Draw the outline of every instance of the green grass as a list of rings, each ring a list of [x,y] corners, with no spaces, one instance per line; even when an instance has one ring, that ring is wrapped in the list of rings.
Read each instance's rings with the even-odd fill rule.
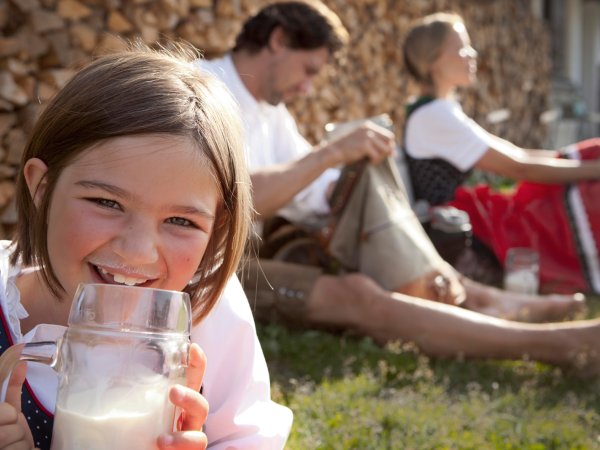
[[[270,368],[274,400],[289,406],[295,413],[294,425],[286,449],[290,450],[325,449],[525,449],[533,450],[554,449],[600,449],[600,380],[582,380],[547,365],[531,362],[431,360],[409,345],[395,344],[382,348],[367,339],[316,331],[291,331],[275,325],[258,325],[259,335]],[[593,313],[599,309],[600,301],[596,300],[592,306]]]

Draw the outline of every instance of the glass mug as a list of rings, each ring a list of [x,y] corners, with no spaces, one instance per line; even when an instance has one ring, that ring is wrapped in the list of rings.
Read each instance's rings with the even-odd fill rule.
[[[38,362],[50,365],[58,374],[58,391],[56,403],[51,450],[101,449],[122,450],[136,448],[155,449],[158,435],[174,430],[176,409],[168,398],[169,387],[175,384],[185,384],[191,325],[191,308],[188,294],[180,292],[119,285],[95,284],[81,284],[76,292],[65,333],[55,342],[42,342],[14,345],[4,353],[0,359],[10,360],[11,371],[19,360]]]
[[[539,254],[533,249],[521,247],[509,248],[506,255],[505,263],[504,288],[509,291],[530,294],[537,294],[539,289]]]

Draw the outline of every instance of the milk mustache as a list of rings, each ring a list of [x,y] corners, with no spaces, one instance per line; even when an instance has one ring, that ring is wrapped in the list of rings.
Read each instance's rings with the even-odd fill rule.
[[[172,430],[174,407],[168,399],[169,383],[163,382],[144,391],[125,389],[94,389],[71,394],[66,405],[56,404],[51,450],[151,450],[156,449],[156,439],[161,434]],[[90,404],[98,404],[94,399],[101,396],[101,409],[92,410]],[[164,424],[171,424],[166,429]]]

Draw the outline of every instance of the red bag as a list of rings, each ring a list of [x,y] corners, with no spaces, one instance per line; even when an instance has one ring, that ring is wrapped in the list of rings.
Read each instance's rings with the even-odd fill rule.
[[[540,288],[542,292],[587,292],[600,293],[600,180],[564,185],[552,185],[524,182],[517,184],[513,192],[508,194],[492,191],[489,186],[463,187],[457,189],[454,200],[449,204],[465,211],[469,214],[475,236],[492,249],[500,261],[504,261],[508,249],[512,247],[527,247],[536,249],[540,255]],[[571,159],[600,159],[600,139],[590,139],[565,148],[562,156]]]

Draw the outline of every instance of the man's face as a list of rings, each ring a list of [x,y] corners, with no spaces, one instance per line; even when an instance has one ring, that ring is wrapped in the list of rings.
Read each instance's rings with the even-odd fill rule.
[[[325,48],[310,50],[299,50],[283,47],[273,54],[269,69],[264,73],[266,74],[261,87],[262,95],[262,100],[272,105],[276,105],[282,102],[286,103],[299,96],[306,95],[311,91],[314,78],[329,59],[329,51]]]

